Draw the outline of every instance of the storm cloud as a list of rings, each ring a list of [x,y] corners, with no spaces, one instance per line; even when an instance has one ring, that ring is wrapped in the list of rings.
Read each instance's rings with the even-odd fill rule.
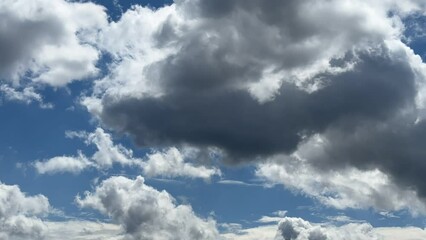
[[[197,86],[182,84],[180,88],[172,88],[170,93],[160,98],[124,99],[116,103],[109,104],[105,99],[106,106],[101,117],[106,124],[131,133],[141,145],[183,144],[188,143],[200,146],[216,146],[226,151],[230,161],[234,161],[283,152],[290,153],[294,151],[303,138],[313,133],[321,132],[333,123],[355,118],[382,119],[408,104],[414,102],[414,77],[406,63],[393,60],[389,53],[379,52],[384,55],[374,56],[360,55],[354,70],[337,75],[323,74],[322,77],[328,82],[325,87],[312,93],[301,90],[290,84],[284,84],[273,100],[261,104],[246,91],[223,88],[215,85],[222,85],[211,79],[213,87],[198,91]],[[188,75],[174,81],[186,81],[195,71],[183,70]],[[196,76],[210,76],[209,70],[204,71],[197,68]],[[201,77],[200,81],[206,78]]]
[[[156,10],[137,6],[123,14],[122,18],[103,30],[100,46],[113,55],[109,74],[95,83],[93,95],[83,99],[82,103],[108,127],[131,135],[140,146],[159,147],[191,145],[202,149],[211,147],[219,149],[225,162],[233,164],[267,159],[272,156],[293,154],[303,144],[314,136],[320,135],[327,140],[321,154],[311,156],[308,160],[314,168],[336,170],[351,166],[363,170],[379,170],[402,186],[407,186],[423,196],[426,191],[421,173],[425,168],[423,160],[426,155],[421,146],[425,139],[423,119],[425,67],[422,60],[404,42],[404,19],[413,14],[423,14],[425,6],[419,1],[400,2],[384,1],[377,3],[358,1],[242,1],[182,1]],[[140,31],[131,30],[137,26]]]

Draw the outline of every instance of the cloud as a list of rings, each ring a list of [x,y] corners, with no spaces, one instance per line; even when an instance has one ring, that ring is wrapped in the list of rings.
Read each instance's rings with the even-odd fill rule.
[[[275,224],[276,225],[271,225],[261,226],[250,228],[238,230],[236,233],[226,233],[222,234],[222,237],[227,240],[273,240],[276,235],[277,231],[277,225]]]
[[[284,217],[278,224],[270,225],[263,225],[249,228],[235,227],[233,232],[222,233],[222,235],[225,239],[240,240],[319,240],[337,240],[341,239],[350,240],[368,239],[377,240],[406,240],[423,239],[426,233],[424,229],[413,227],[380,227],[376,228],[367,223],[352,223],[341,225],[335,225],[331,223],[313,223],[300,218],[290,217]]]
[[[165,191],[159,191],[149,186],[145,185],[143,178],[130,179],[123,177],[112,177],[105,180],[91,193],[87,192],[84,197],[78,197],[76,201],[80,207],[95,209],[108,216],[122,226],[130,239],[170,239],[174,238],[181,239],[218,239],[219,235],[216,229],[216,222],[210,219],[203,219],[196,216],[191,207],[187,205],[176,205],[174,198]]]
[[[21,0],[5,0],[0,3],[0,17],[3,21],[0,25],[0,81],[3,91],[8,90],[7,100],[30,101],[41,101],[37,94],[28,94],[33,87],[47,85],[57,87],[63,86],[73,81],[95,76],[98,72],[96,65],[99,58],[99,51],[96,47],[97,31],[107,24],[107,17],[102,6],[91,3],[79,3],[60,0],[37,0],[33,1]],[[23,88],[23,92],[18,94],[12,90]]]
[[[35,168],[39,174],[50,174],[68,172],[75,174],[77,174],[90,167],[94,165],[80,152],[76,157],[62,156],[54,157],[48,160],[44,161],[37,161],[33,164]]]
[[[267,161],[259,164],[255,173],[257,177],[263,180],[266,185],[271,184],[281,184],[290,189],[314,198],[325,205],[334,207],[339,209],[352,208],[361,208],[366,209],[372,207],[380,211],[395,211],[405,209],[409,209],[413,214],[426,213],[426,208],[425,203],[418,196],[415,190],[405,188],[394,182],[392,178],[387,174],[377,169],[366,169],[362,170],[349,166],[342,168],[338,168],[328,167],[328,169],[315,167],[311,159],[317,159],[328,151],[323,148],[326,143],[322,137],[317,136],[304,143],[292,156],[279,155],[272,157]]]
[[[7,185],[0,182],[0,239],[5,240],[43,239],[47,230],[47,227],[39,217],[48,214],[50,210],[50,206],[47,198],[42,195],[28,196],[20,190],[19,186],[13,185]]]
[[[48,103],[44,103],[42,95],[36,92],[34,88],[32,87],[26,87],[20,90],[11,87],[6,84],[1,84],[0,87],[0,92],[4,94],[2,94],[2,99],[11,101],[15,101],[22,102],[28,104],[32,103],[33,102],[37,102],[41,108],[53,108],[53,104]]]
[[[286,217],[279,223],[278,228],[278,233],[275,239],[278,240],[317,240],[340,239],[354,240],[357,239],[374,239],[378,240],[382,238],[380,235],[374,232],[374,228],[368,224],[356,224],[352,223],[338,227],[332,226],[321,226],[316,224],[312,224],[302,219],[298,218],[294,218]]]
[[[140,165],[143,170],[144,174],[149,177],[156,176],[169,177],[181,177],[198,178],[209,179],[215,175],[221,176],[221,171],[216,168],[208,168],[204,166],[195,166],[189,162],[185,162],[185,159],[197,158],[200,155],[196,149],[184,149],[183,153],[176,148],[172,147],[164,151],[155,152],[147,156],[145,161],[141,162]]]
[[[100,170],[106,170],[112,168],[114,164],[119,164],[122,166],[134,166],[140,164],[141,159],[135,158],[133,156],[133,152],[119,144],[114,144],[111,135],[100,128],[97,128],[94,132],[90,133],[84,132],[74,132],[70,131],[65,133],[67,138],[80,138],[84,140],[87,145],[94,145],[97,149],[89,158],[80,151],[78,151],[78,156],[58,156],[42,161],[35,161],[33,164],[39,174],[68,172],[77,174],[89,168],[96,168]]]
[[[95,108],[92,103],[89,108],[105,123],[118,130],[130,133],[141,146],[157,146],[187,144],[218,147],[226,152],[229,161],[239,161],[276,153],[290,153],[295,150],[303,138],[322,131],[343,119],[354,118],[381,120],[410,103],[416,95],[414,72],[407,60],[409,53],[402,52],[399,37],[403,29],[398,15],[388,16],[395,4],[378,4],[355,1],[329,1],[320,4],[313,1],[276,1],[268,2],[246,1],[236,2],[195,1],[179,1],[172,5],[156,10],[139,7],[127,11],[118,22],[111,23],[103,32],[104,48],[115,57],[108,76],[96,82],[93,96],[85,99],[85,104],[98,102]],[[132,31],[137,26],[140,31]]]
[[[221,171],[214,167],[209,167],[194,164],[194,159],[202,158],[205,152],[194,148],[187,147],[180,150],[174,147],[172,147],[162,150],[155,150],[148,154],[143,158],[134,157],[132,151],[119,144],[114,144],[111,135],[98,127],[94,132],[90,133],[84,132],[66,132],[66,137],[71,138],[82,138],[89,145],[96,145],[97,151],[90,157],[86,157],[80,150],[77,156],[59,156],[43,161],[35,161],[33,165],[38,173],[43,174],[49,174],[69,172],[75,174],[77,174],[89,168],[96,168],[100,170],[106,170],[111,169],[115,163],[123,166],[138,167],[148,177],[157,177],[159,176],[167,178],[183,177],[192,178],[201,178],[207,180],[216,175],[220,177]]]
[[[237,180],[222,179],[217,182],[218,184],[231,185],[248,186],[262,186],[262,184],[253,183],[245,182]]]
[[[55,240],[59,239],[66,240],[73,240],[77,239],[86,240],[96,240],[100,239],[107,240],[124,240],[123,232],[122,228],[118,225],[109,223],[88,221],[86,220],[68,220],[66,221],[60,221],[56,222],[52,221],[45,221],[44,223],[47,227],[48,230],[45,237],[46,240]]]
[[[306,142],[318,135],[325,139],[324,151],[307,159],[305,165],[315,173],[324,169],[344,174],[350,172],[352,177],[376,175],[385,182],[388,191],[396,191],[397,195],[390,201],[366,203],[360,192],[345,190],[352,202],[345,205],[353,207],[370,205],[381,208],[399,208],[416,198],[413,194],[422,197],[426,194],[426,187],[423,175],[425,168],[422,160],[426,156],[421,143],[425,141],[426,65],[404,41],[405,19],[411,16],[425,14],[426,5],[421,1],[407,1],[403,3],[392,0],[372,2],[350,0],[321,2],[313,1],[212,1],[182,0],[164,8],[152,9],[136,6],[124,13],[120,19],[102,30],[99,46],[114,57],[107,76],[96,81],[92,95],[84,97],[82,102],[104,124],[119,132],[129,133],[139,145],[145,147],[190,146],[219,149],[222,159],[229,164],[260,160],[278,155],[292,155]],[[385,195],[374,187],[368,187],[374,201]],[[406,193],[410,193],[408,202],[400,198]],[[343,191],[343,187],[333,192]]]

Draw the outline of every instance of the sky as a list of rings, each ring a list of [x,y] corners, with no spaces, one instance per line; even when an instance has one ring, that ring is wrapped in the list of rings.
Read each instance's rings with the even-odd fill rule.
[[[49,0],[1,0],[0,5],[0,158],[0,240],[42,239],[123,240],[213,239],[218,240],[397,240],[417,240],[426,239],[426,65],[426,2],[422,0],[391,0],[375,1],[353,0],[301,1],[261,0],[91,0],[83,1]]]

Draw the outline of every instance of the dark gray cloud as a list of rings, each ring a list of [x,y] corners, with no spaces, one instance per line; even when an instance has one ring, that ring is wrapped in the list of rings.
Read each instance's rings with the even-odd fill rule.
[[[367,121],[352,123],[346,122],[328,131],[325,135],[327,140],[322,154],[318,154],[313,162],[318,168],[338,168],[348,166],[355,166],[360,169],[373,169],[377,168],[389,174],[394,181],[402,186],[416,190],[421,198],[426,197],[426,180],[424,173],[426,170],[426,151],[424,145],[426,138],[426,122],[423,120],[416,122],[416,116],[410,115],[395,118],[386,122],[377,122]]]
[[[101,117],[105,123],[118,129],[131,133],[141,145],[157,146],[187,143],[200,146],[216,146],[226,151],[229,155],[229,160],[236,161],[283,152],[290,153],[295,150],[302,139],[310,134],[321,132],[332,124],[339,121],[359,119],[384,119],[402,107],[413,102],[414,90],[414,77],[407,63],[392,59],[386,49],[382,49],[375,57],[361,53],[354,70],[337,75],[327,74],[321,76],[326,82],[326,86],[312,93],[301,90],[290,84],[284,84],[273,101],[260,103],[244,90],[234,90],[224,87],[220,80],[222,71],[215,71],[206,64],[204,68],[190,65],[191,61],[181,61],[175,58],[175,64],[170,63],[165,69],[173,68],[173,71],[165,71],[166,76],[180,87],[171,87],[168,94],[162,98],[122,99],[118,102],[109,103],[107,98],[103,100],[105,108]],[[199,83],[207,79],[209,86],[200,91]],[[203,62],[201,57],[197,62]]]
[[[142,27],[144,41],[116,39],[121,43],[109,49],[115,57],[110,74],[96,83],[94,95],[86,100],[87,106],[106,126],[131,135],[140,146],[158,147],[191,145],[199,147],[215,147],[222,150],[224,160],[231,164],[262,159],[279,154],[291,154],[312,136],[320,134],[329,140],[324,153],[309,159],[318,168],[335,170],[349,165],[361,169],[379,169],[401,184],[417,190],[422,196],[426,191],[421,173],[424,166],[422,159],[426,156],[422,148],[425,128],[423,122],[413,125],[421,110],[420,98],[425,74],[421,72],[422,64],[408,46],[400,41],[404,29],[400,20],[421,7],[415,0],[407,4],[392,1],[369,3],[357,1],[254,1],[214,1],[180,0],[172,6],[155,11],[139,8],[127,12],[118,23],[127,38],[131,37],[131,29],[150,19],[161,19],[149,28]],[[113,26],[102,36],[112,42],[120,32]],[[402,113],[413,115],[414,120],[400,117]]]

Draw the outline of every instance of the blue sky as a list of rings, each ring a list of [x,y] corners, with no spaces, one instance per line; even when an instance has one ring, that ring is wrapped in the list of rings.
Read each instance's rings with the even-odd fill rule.
[[[0,239],[53,239],[64,229],[70,229],[68,239],[169,239],[173,236],[182,239],[312,239],[386,239],[393,235],[425,239],[424,165],[426,69],[424,61],[426,54],[426,5],[421,1],[370,3],[356,0],[300,3],[179,0],[175,1],[56,1],[37,0],[28,4],[28,0],[7,0],[0,4],[0,13],[6,20],[0,29],[0,94],[0,200],[10,212],[0,209]],[[26,220],[17,232],[17,218]],[[96,222],[100,224],[88,231],[82,229]],[[19,196],[15,202],[6,197]],[[347,228],[362,229],[348,233]]]

